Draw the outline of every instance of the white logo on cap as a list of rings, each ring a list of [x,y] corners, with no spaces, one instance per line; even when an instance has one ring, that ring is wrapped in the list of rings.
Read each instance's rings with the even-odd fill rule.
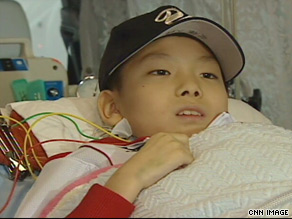
[[[192,16],[185,16],[183,12],[182,12],[176,8],[168,8],[159,13],[159,15],[155,18],[155,22],[163,22],[167,25],[172,25],[174,22],[191,17]]]

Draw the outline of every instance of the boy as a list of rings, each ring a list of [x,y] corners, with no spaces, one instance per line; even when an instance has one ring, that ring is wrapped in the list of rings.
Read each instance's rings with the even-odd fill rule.
[[[16,217],[36,217],[49,200],[67,185],[84,176],[89,172],[109,166],[109,162],[102,153],[96,152],[97,149],[105,151],[116,150],[111,157],[117,163],[124,163],[107,182],[104,187],[97,184],[92,187],[80,204],[68,217],[129,217],[134,209],[133,202],[142,190],[152,185],[171,172],[188,165],[195,159],[189,147],[189,137],[211,126],[228,123],[233,121],[227,111],[227,100],[226,83],[238,75],[244,66],[244,56],[240,47],[233,37],[223,28],[214,22],[204,18],[193,18],[174,6],[163,6],[149,13],[131,19],[119,25],[113,29],[101,63],[99,76],[100,88],[101,92],[98,101],[99,111],[104,122],[113,127],[112,133],[131,140],[137,143],[146,143],[138,152],[125,152],[114,146],[103,147],[102,143],[84,147],[63,158],[53,160],[46,164],[38,179],[18,210]]]

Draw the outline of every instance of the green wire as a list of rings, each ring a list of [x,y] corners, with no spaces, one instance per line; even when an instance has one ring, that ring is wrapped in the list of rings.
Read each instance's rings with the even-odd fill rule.
[[[97,140],[101,139],[99,138],[97,138],[90,136],[87,135],[81,131],[78,125],[75,121],[68,117],[64,115],[57,115],[67,119],[72,122],[78,131],[81,135],[90,139]],[[35,114],[19,122],[23,124],[24,123],[33,118],[41,115],[51,114],[54,112],[45,112],[41,113]],[[10,127],[16,126],[19,124],[14,124]]]

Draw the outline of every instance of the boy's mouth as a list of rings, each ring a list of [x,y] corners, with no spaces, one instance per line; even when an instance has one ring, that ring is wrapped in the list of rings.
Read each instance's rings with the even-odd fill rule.
[[[180,109],[176,115],[179,116],[188,116],[203,117],[205,116],[202,110],[197,107],[185,107],[181,109]]]
[[[203,115],[199,112],[190,110],[185,110],[180,112],[176,115],[182,116],[183,115],[188,115],[186,116],[190,115],[197,116],[201,116]]]

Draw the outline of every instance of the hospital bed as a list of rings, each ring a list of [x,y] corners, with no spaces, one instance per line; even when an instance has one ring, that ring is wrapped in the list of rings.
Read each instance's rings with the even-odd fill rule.
[[[73,118],[78,125],[80,130],[90,136],[94,136],[97,138],[104,136],[104,133],[87,121],[89,121],[100,126],[104,126],[99,116],[96,101],[96,97],[85,98],[71,97],[64,97],[54,101],[46,100],[30,101],[12,102],[1,108],[1,114],[7,117],[12,115],[12,112],[16,112],[20,117],[15,117],[15,113],[13,118],[23,119],[32,118],[26,122],[32,129],[33,136],[40,142],[52,139],[72,139],[82,141],[87,141],[92,140],[80,134],[73,122],[57,115],[53,115],[49,117],[44,118],[39,122],[35,124],[36,120],[47,115],[41,113],[47,112],[58,113],[64,113],[75,116]],[[8,201],[9,203],[6,209],[0,216],[3,217],[13,217],[21,201],[34,182],[36,178],[29,174],[25,175],[22,180],[15,181],[17,186],[13,190],[14,179],[9,173],[5,165],[0,165],[0,186],[1,190],[0,203],[1,208]],[[229,98],[229,110],[236,120],[249,123],[272,124],[272,122],[261,113],[243,101]],[[41,150],[37,149],[38,155],[45,160],[56,154],[76,150],[80,145],[80,143],[57,141],[42,145],[42,150],[45,150],[45,154],[41,153]],[[15,191],[10,200],[9,195],[13,191]],[[37,114],[41,114],[37,117],[33,118],[30,117]]]

